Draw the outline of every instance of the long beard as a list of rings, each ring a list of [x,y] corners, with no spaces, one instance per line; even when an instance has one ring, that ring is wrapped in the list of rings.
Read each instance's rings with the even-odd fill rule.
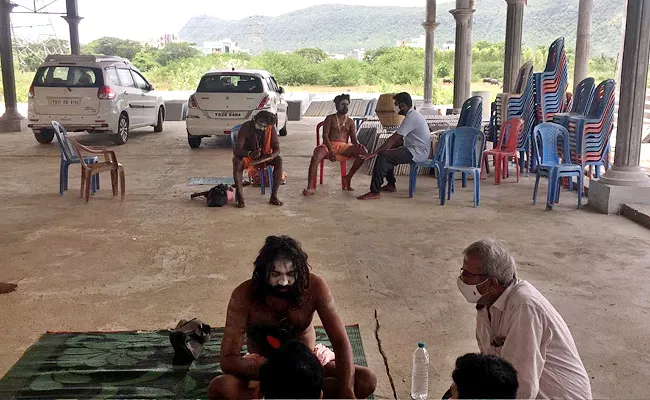
[[[288,287],[276,286],[269,286],[269,292],[268,290],[269,295],[281,299],[286,300],[295,301],[299,298],[300,294],[299,294],[296,285],[290,285],[287,290],[282,290]]]

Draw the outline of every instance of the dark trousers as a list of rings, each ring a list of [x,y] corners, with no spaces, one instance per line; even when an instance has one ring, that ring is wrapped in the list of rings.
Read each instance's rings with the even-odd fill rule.
[[[412,156],[410,152],[405,146],[382,151],[377,155],[373,170],[373,174],[370,191],[374,193],[380,193],[383,182],[385,177],[389,185],[395,185],[396,180],[394,173],[394,166],[401,164],[406,164],[412,162]]]

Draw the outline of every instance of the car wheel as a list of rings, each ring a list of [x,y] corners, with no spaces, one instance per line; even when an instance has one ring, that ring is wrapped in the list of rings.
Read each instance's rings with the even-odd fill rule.
[[[188,142],[190,147],[193,148],[199,148],[201,144],[202,138],[201,136],[193,136],[188,133]]]
[[[157,123],[154,127],[154,132],[162,132],[163,130],[164,116],[164,112],[162,107],[160,107],[158,112],[158,116]]]
[[[285,125],[281,130],[280,128],[279,135],[280,136],[286,136],[288,134],[286,124]]]
[[[119,145],[124,144],[128,141],[129,129],[129,123],[128,116],[124,113],[122,113],[119,118],[118,123],[118,131],[116,135],[112,135],[114,143]]]
[[[42,144],[47,144],[51,143],[54,137],[55,133],[53,129],[44,129],[39,132],[34,132],[34,135],[37,141]]]

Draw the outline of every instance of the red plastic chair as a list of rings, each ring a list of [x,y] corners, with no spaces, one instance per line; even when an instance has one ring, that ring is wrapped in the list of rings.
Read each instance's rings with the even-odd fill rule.
[[[345,176],[347,175],[346,160],[340,160],[341,178],[341,183],[342,189],[345,189]],[[325,122],[322,122],[317,125],[316,130],[316,139],[317,147],[321,145],[321,136],[319,133],[321,129]],[[323,184],[324,168],[324,159],[320,163],[320,181],[321,186]],[[314,186],[316,186],[316,177],[314,177]]]
[[[511,118],[502,126],[497,147],[494,149],[485,151],[483,154],[482,167],[486,164],[487,158],[490,154],[494,157],[495,173],[495,184],[500,185],[501,177],[506,178],[508,167],[508,160],[513,157],[516,165],[516,174],[517,182],[519,182],[520,169],[519,169],[517,145],[518,139],[523,132],[524,124],[524,120],[520,118]],[[483,168],[481,169],[481,177],[485,179]],[[505,145],[503,144],[505,136],[507,139]]]

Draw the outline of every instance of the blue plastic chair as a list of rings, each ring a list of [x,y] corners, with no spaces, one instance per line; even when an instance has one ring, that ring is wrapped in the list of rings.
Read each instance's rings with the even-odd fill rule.
[[[454,174],[457,172],[472,174],[474,185],[474,206],[478,208],[480,199],[480,164],[485,143],[485,134],[481,131],[475,128],[469,127],[462,127],[448,131],[445,137],[445,157],[446,163],[444,170],[440,192],[441,205],[445,205],[445,198],[450,199],[454,180]]]
[[[63,195],[64,191],[68,189],[68,176],[69,166],[73,164],[80,164],[81,162],[77,153],[67,138],[67,133],[64,127],[56,121],[50,121],[53,128],[59,144],[61,156],[60,169],[60,195]],[[91,190],[93,194],[100,189],[99,174],[92,177],[91,186]],[[83,158],[87,164],[93,164],[99,162],[98,156],[87,156]]]
[[[481,129],[482,119],[482,96],[475,96],[469,98],[463,103],[457,127],[472,127],[477,129]]]
[[[269,186],[272,190],[273,186],[273,168],[271,165],[267,165],[266,168],[259,168],[261,181],[261,194],[265,196],[265,174],[268,174]],[[231,146],[234,151],[236,145],[237,139],[238,134],[241,127],[241,124],[233,127],[231,131]]]
[[[442,132],[439,137],[437,147],[433,158],[421,163],[411,163],[409,173],[409,198],[413,197],[416,189],[417,173],[419,167],[428,168],[432,168],[436,171],[438,188],[440,188],[442,184],[442,178],[445,160],[445,137],[447,132]],[[455,187],[452,184],[452,193]]]
[[[546,207],[547,210],[552,210],[553,204],[559,202],[560,192],[560,178],[577,176],[578,184],[578,208],[581,209],[582,201],[583,174],[581,165],[571,163],[568,156],[569,152],[569,134],[566,128],[558,124],[552,123],[543,123],[536,126],[534,130],[533,144],[538,167],[536,173],[536,179],[533,197],[533,205],[536,203],[539,181],[542,176],[549,178]],[[564,159],[560,160],[558,149],[558,138],[562,141],[563,154],[566,155]]]

